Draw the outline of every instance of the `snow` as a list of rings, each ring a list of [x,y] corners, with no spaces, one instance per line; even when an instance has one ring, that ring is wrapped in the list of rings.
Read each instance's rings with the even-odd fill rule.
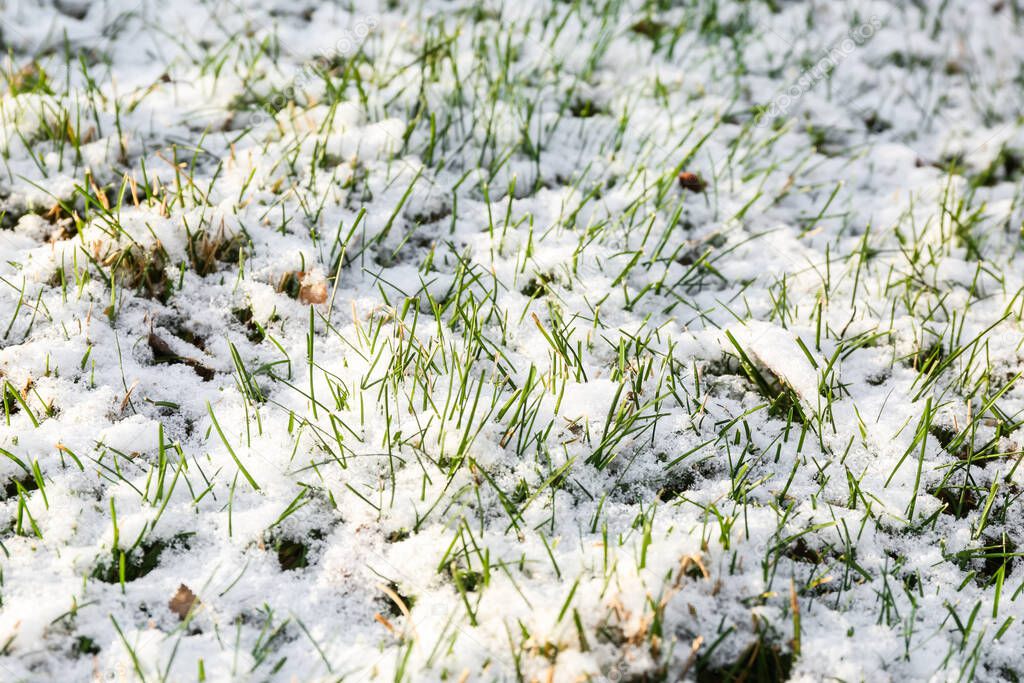
[[[545,2],[289,3],[279,0],[232,3],[49,0],[0,8],[5,80],[0,110],[0,380],[0,677],[4,680],[412,680],[673,680],[720,676],[757,641],[783,659],[791,680],[1006,680],[1018,667],[1024,612],[1019,511],[1024,307],[1020,9],[1003,1],[695,2],[660,10],[637,1],[611,7]],[[167,605],[183,583],[199,598],[183,621]],[[705,192],[680,187],[678,171],[699,173]],[[16,92],[42,69],[49,86]],[[813,66],[838,45],[827,76]],[[130,575],[116,576],[121,551]]]

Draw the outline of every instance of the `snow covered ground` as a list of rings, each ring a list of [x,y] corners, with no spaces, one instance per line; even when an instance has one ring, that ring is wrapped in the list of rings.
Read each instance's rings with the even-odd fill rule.
[[[326,2],[279,0],[17,0],[0,3],[0,408],[0,681],[300,681],[1019,680],[1024,639],[1024,467],[1024,256],[1024,4],[1017,0],[689,0]]]

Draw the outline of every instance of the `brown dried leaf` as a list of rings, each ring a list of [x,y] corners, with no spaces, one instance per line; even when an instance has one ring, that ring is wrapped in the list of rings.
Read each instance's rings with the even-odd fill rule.
[[[184,584],[180,584],[179,588],[168,604],[168,608],[179,617],[179,620],[184,620],[191,611],[194,605],[198,600],[197,596]]]
[[[148,336],[148,343],[152,351],[155,363],[180,363],[188,366],[194,370],[204,381],[210,381],[215,375],[215,371],[209,368],[196,359],[187,357],[183,357],[176,354],[168,343],[163,339],[151,332]]]
[[[702,193],[706,188],[706,183],[698,174],[691,172],[684,171],[679,174],[678,179],[682,188],[697,193]]]
[[[168,343],[160,337],[151,332],[148,336],[148,343],[154,356],[155,361],[162,362],[178,361],[178,355],[172,349]]]
[[[276,290],[304,303],[309,304],[320,304],[326,302],[328,294],[326,281],[320,276],[304,271],[290,271],[283,275]]]
[[[299,298],[303,303],[312,304],[320,304],[325,302],[327,298],[327,289],[326,282],[320,281],[308,284],[304,282],[300,288],[299,294]]]

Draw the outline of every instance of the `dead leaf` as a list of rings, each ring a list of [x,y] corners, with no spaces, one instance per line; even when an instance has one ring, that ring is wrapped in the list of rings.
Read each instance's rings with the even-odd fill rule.
[[[300,288],[299,294],[299,298],[303,303],[312,304],[320,304],[325,302],[327,298],[327,289],[326,282],[322,280],[310,283],[304,279]]]
[[[179,617],[179,620],[184,620],[191,611],[193,607],[198,600],[197,596],[184,584],[180,584],[175,594],[168,603],[168,608]]]
[[[684,171],[679,174],[678,179],[682,188],[697,193],[702,193],[706,188],[706,183],[698,174]]]
[[[193,358],[178,356],[165,340],[151,332],[148,336],[148,343],[153,354],[154,361],[158,363],[180,363],[188,366],[205,381],[210,381],[215,375],[215,371],[207,367],[199,361]]]
[[[307,304],[320,304],[326,302],[328,294],[326,281],[322,277],[306,271],[293,271],[283,274],[276,291],[282,292],[295,299]]]
[[[171,348],[167,342],[152,332],[148,336],[148,343],[154,356],[154,360],[159,362],[178,361],[178,356]]]

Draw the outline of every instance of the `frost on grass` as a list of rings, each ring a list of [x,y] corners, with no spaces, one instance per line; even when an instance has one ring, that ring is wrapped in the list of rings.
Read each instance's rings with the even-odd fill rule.
[[[1022,639],[1022,445],[1024,144],[1020,2],[953,1],[516,3],[53,2],[7,2],[0,11],[0,399],[0,679],[7,680],[558,680],[1017,680]]]

